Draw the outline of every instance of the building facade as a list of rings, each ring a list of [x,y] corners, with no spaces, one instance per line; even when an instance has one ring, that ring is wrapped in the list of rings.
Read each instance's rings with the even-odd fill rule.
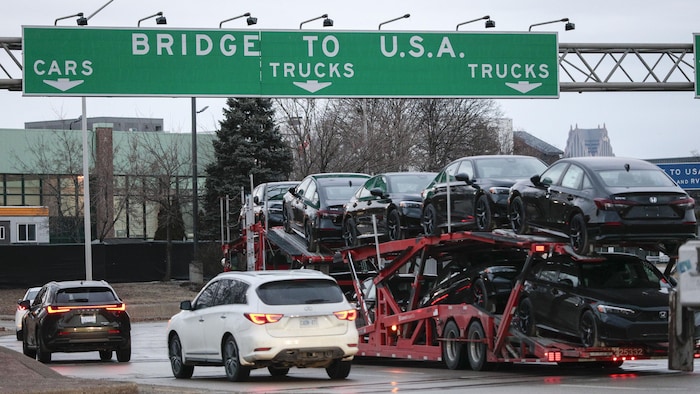
[[[577,124],[575,127],[570,127],[567,143],[564,153],[564,157],[606,156],[614,156],[613,150],[611,144],[605,124],[593,129],[580,129]]]
[[[169,133],[149,131],[114,131],[111,124],[96,124],[89,134],[91,217],[93,238],[102,240],[112,238],[153,239],[157,229],[159,212],[169,205],[178,204],[187,237],[192,236],[192,187],[191,134]],[[0,206],[43,206],[48,208],[51,243],[83,242],[83,212],[82,131],[68,128],[60,130],[44,130],[0,129],[0,137],[4,141],[0,146]],[[204,191],[204,169],[214,158],[212,142],[216,135],[211,133],[197,133],[198,191]]]

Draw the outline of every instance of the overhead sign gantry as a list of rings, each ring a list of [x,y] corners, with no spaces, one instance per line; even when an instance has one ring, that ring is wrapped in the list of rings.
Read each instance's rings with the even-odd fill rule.
[[[291,31],[147,29],[117,28],[23,27],[24,68],[23,93],[32,96],[171,96],[360,97],[556,98],[559,94],[557,34],[544,32],[510,33],[362,31],[358,32],[296,30]]]

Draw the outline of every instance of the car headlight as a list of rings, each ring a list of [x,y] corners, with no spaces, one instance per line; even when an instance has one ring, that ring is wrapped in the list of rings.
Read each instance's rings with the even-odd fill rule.
[[[405,209],[408,208],[412,208],[416,209],[417,208],[421,208],[422,203],[421,202],[409,201],[402,201],[398,203],[400,207]]]
[[[636,312],[632,309],[601,304],[597,306],[597,310],[601,313],[608,313],[621,315],[626,316],[630,316],[635,314]]]
[[[510,188],[506,187],[491,187],[488,189],[489,193],[496,195],[501,194],[509,194]]]

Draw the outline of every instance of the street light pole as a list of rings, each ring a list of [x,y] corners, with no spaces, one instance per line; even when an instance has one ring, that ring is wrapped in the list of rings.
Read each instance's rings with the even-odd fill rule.
[[[223,23],[224,23],[238,19],[243,17],[247,17],[246,22],[248,26],[257,24],[257,18],[251,16],[250,12],[249,12],[244,13],[244,14],[224,20],[220,22],[219,27],[220,28],[222,27]]]
[[[409,16],[411,15],[407,13],[399,17],[383,22],[378,25],[378,30],[381,30],[381,27],[386,24],[402,19],[411,17]]]
[[[156,24],[158,25],[162,25],[167,24],[167,19],[163,16],[163,12],[158,12],[154,14],[140,19],[137,24],[137,27],[140,27],[140,23],[143,21],[156,17]]]
[[[571,22],[569,22],[569,18],[563,18],[557,20],[549,21],[530,25],[528,31],[531,31],[533,27],[549,24],[561,22],[566,22],[565,29],[567,31],[576,29],[575,28],[575,24]]]
[[[190,280],[196,283],[202,282],[203,268],[199,265],[198,254],[198,178],[197,155],[197,137],[196,133],[197,125],[196,119],[198,114],[208,109],[208,105],[198,111],[196,108],[196,97],[192,97],[191,102],[192,141],[192,208],[193,222],[192,226],[193,232],[193,261],[192,263],[195,267],[195,274],[196,278],[193,278],[193,272],[190,273]],[[199,272],[196,271],[198,267]]]
[[[489,15],[487,15],[480,18],[478,18],[464,22],[460,23],[456,25],[456,31],[458,31],[460,26],[475,22],[482,20],[486,20],[485,25],[486,28],[494,28],[495,26],[495,21],[491,20]]]
[[[82,120],[81,124],[82,132],[82,151],[83,158],[82,162],[83,184],[84,226],[84,239],[86,280],[93,280],[91,246],[92,236],[91,232],[90,203],[89,175],[88,144],[87,125],[86,102],[86,97],[83,95],[81,104],[82,108],[82,112],[81,116]],[[88,20],[115,0],[110,0],[86,18],[83,17],[83,13],[79,13],[65,17],[57,18],[54,25],[60,20],[76,16],[80,17],[76,20],[79,26],[84,26],[88,24]]]
[[[302,29],[302,26],[307,23],[310,22],[320,19],[325,18],[323,22],[323,26],[325,27],[329,27],[333,26],[333,20],[328,18],[328,14],[322,14],[324,15],[306,20],[300,23],[299,28],[300,29]]]

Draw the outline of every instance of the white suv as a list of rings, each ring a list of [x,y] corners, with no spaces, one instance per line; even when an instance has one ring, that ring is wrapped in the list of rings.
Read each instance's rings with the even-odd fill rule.
[[[22,321],[24,316],[28,311],[28,309],[18,304],[27,299],[31,303],[41,288],[42,287],[30,287],[26,292],[22,299],[18,300],[15,315],[16,339],[19,341],[23,340],[23,325]]]
[[[167,331],[169,357],[175,378],[191,378],[195,366],[224,366],[227,378],[232,381],[242,381],[248,379],[251,369],[267,367],[272,376],[286,375],[291,367],[324,367],[330,379],[344,379],[349,375],[352,360],[358,349],[358,333],[355,326],[356,310],[349,304],[335,280],[319,271],[301,269],[297,270],[226,272],[218,275],[206,284],[193,301],[181,301],[181,311],[170,319]]]

